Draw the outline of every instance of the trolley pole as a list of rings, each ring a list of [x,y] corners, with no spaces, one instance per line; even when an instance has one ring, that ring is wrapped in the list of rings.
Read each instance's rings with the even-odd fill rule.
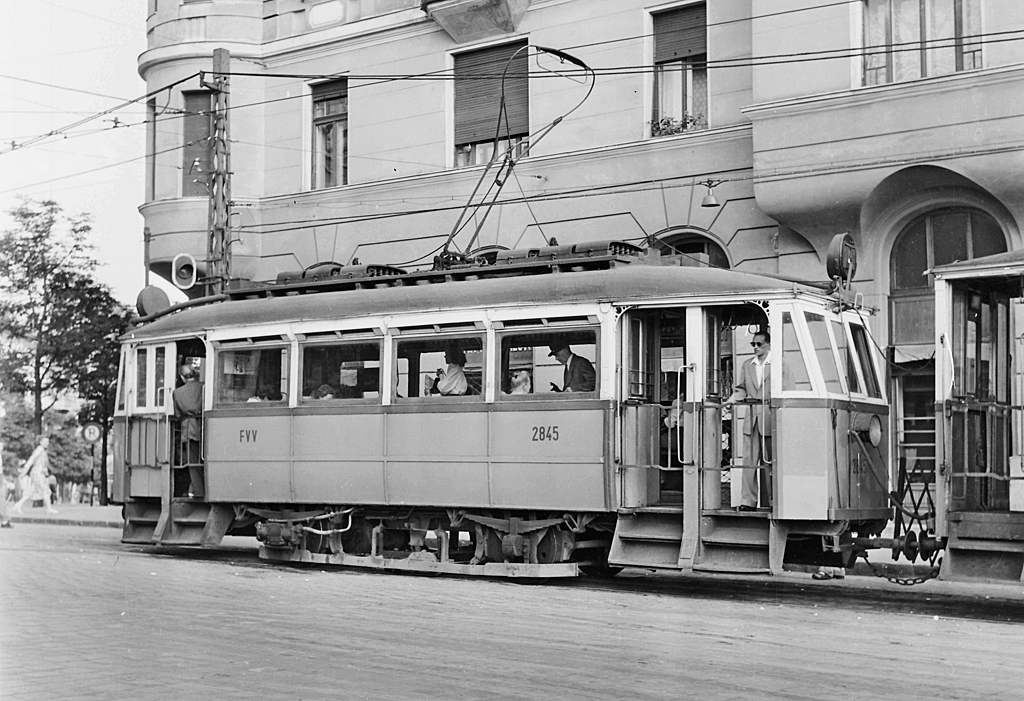
[[[212,92],[211,176],[209,186],[209,226],[207,286],[208,294],[218,294],[224,291],[231,277],[230,230],[230,149],[228,115],[229,103],[229,51],[225,49],[215,49],[213,55],[213,70],[209,81],[201,71],[200,84]]]

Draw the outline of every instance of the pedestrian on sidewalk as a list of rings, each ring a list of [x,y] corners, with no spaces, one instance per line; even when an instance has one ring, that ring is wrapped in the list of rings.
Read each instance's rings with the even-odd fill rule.
[[[49,462],[47,450],[49,443],[49,438],[42,434],[38,439],[37,446],[20,471],[18,478],[28,476],[29,480],[29,487],[13,508],[21,515],[23,505],[30,500],[44,500],[48,514],[54,514],[59,513],[53,507],[51,501],[51,492],[48,480],[49,472]]]
[[[841,579],[845,579],[845,569],[838,567],[831,567],[821,566],[812,576],[813,579],[818,580]]]
[[[11,516],[7,496],[7,486],[6,477],[3,472],[2,453],[3,444],[0,442],[0,528],[11,528]]]

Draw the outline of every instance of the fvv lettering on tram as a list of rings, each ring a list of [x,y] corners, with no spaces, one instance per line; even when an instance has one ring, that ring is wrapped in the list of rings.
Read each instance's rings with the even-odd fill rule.
[[[250,429],[240,429],[239,434],[239,443],[255,443],[257,438],[257,429],[248,430]]]

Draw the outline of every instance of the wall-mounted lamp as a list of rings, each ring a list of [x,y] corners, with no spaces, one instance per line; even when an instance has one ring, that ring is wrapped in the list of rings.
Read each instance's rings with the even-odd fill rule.
[[[707,193],[703,198],[701,202],[701,207],[713,208],[721,205],[713,193],[713,189],[724,181],[709,179],[695,184],[707,187]]]

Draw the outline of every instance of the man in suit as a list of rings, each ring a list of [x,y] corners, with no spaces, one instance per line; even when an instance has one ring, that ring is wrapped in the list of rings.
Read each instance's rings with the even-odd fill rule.
[[[754,357],[744,362],[733,393],[724,403],[731,404],[746,400],[755,402],[749,405],[750,411],[744,425],[747,447],[744,465],[757,465],[770,464],[772,457],[772,424],[770,412],[771,395],[770,386],[770,334],[765,331],[755,334],[751,343],[754,351]],[[758,504],[758,484],[760,480],[763,507],[770,506],[770,490],[767,470],[743,469],[741,502],[740,511],[754,511]]]
[[[563,382],[563,386],[560,390],[555,383],[551,383],[552,390],[556,392],[591,392],[595,390],[596,382],[596,372],[592,363],[588,360],[571,352],[569,345],[565,342],[556,342],[549,345],[549,357],[554,357],[561,363],[565,365]]]

